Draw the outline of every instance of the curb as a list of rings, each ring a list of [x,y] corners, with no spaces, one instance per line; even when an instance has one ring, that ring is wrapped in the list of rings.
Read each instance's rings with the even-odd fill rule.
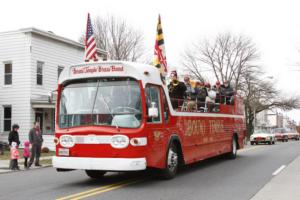
[[[26,170],[26,169],[17,170],[13,171],[14,170],[9,170],[8,168],[2,169],[4,168],[0,168],[0,170],[7,170],[3,172],[0,171],[0,176],[1,174],[16,173],[24,172],[28,171],[41,169],[45,168],[52,167],[52,163],[51,165],[43,165],[42,167],[32,168]]]

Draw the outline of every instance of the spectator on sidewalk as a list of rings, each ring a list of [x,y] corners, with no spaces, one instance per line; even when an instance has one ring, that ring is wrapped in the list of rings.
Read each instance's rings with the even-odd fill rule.
[[[23,154],[24,160],[24,168],[27,169],[29,165],[28,164],[28,159],[30,156],[30,143],[29,141],[25,141],[24,144]]]
[[[31,149],[31,153],[30,160],[28,165],[28,169],[33,163],[35,159],[35,166],[41,166],[39,162],[41,152],[41,148],[43,141],[42,132],[41,134],[40,126],[39,122],[34,122],[34,127],[30,130],[29,135],[29,140],[31,144],[32,148]]]
[[[11,157],[11,170],[20,170],[19,165],[18,167],[19,151],[17,145],[17,143],[16,142],[12,142],[11,145],[11,151],[10,149]]]
[[[19,136],[18,129],[19,131],[19,126],[18,124],[14,124],[12,127],[12,129],[9,134],[8,140],[10,147],[12,143],[12,142],[16,142],[18,147],[20,144]]]
[[[18,124],[14,124],[12,127],[12,129],[9,134],[8,139],[9,146],[11,147],[11,146],[14,141],[18,147],[20,144],[19,136],[18,129],[19,131],[19,126]],[[10,169],[12,169],[12,161],[11,159],[9,166]]]

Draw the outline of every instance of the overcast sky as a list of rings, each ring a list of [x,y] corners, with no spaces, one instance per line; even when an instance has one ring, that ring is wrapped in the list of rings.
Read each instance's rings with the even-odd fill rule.
[[[72,39],[77,40],[85,28],[87,12],[92,16],[112,14],[125,19],[136,28],[141,30],[145,36],[145,46],[152,51],[154,44],[158,12],[161,14],[166,47],[167,59],[170,67],[180,68],[180,56],[183,50],[192,42],[206,38],[210,38],[221,32],[230,32],[247,35],[253,39],[261,53],[261,62],[268,76],[273,76],[277,86],[287,94],[300,94],[300,72],[295,71],[300,65],[300,2],[288,0],[274,1],[264,0],[196,0],[174,1],[153,0],[149,1],[133,0],[62,0],[40,1],[31,0],[21,1],[10,0],[1,2],[0,21],[0,32],[29,27],[35,27],[43,30],[52,31],[56,34]],[[300,121],[300,111],[292,111],[287,114],[297,121]]]

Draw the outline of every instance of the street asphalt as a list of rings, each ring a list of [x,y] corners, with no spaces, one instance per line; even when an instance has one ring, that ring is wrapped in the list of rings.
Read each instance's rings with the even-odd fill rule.
[[[219,157],[200,162],[183,168],[179,173],[175,179],[165,181],[157,179],[154,172],[124,173],[110,173],[100,180],[93,180],[87,177],[83,171],[75,171],[59,173],[51,167],[12,173],[0,174],[0,199],[44,200],[49,199],[75,199],[132,200],[203,200],[247,200],[252,197],[271,180],[274,172],[283,165],[287,165],[300,155],[300,142],[291,142],[285,143],[278,142],[276,145],[263,145],[251,146],[239,151],[237,159],[233,160],[229,160]]]

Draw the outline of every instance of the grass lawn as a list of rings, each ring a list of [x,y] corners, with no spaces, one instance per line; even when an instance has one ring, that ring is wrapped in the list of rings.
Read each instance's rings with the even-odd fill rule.
[[[0,160],[9,160],[10,158],[10,151],[4,151],[4,155],[0,155]],[[55,152],[53,151],[48,152],[50,153],[41,153],[41,157],[54,156],[55,154]],[[23,158],[23,149],[19,149],[20,154],[20,158]]]

